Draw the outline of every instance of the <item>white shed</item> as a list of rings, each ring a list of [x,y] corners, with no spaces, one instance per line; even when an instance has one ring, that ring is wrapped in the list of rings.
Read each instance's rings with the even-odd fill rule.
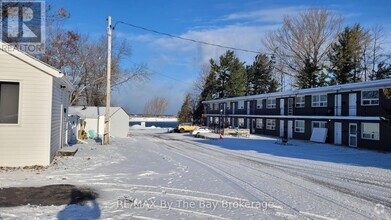
[[[68,107],[68,103],[69,95],[72,85],[60,71],[26,54],[14,49],[7,44],[0,41],[0,166],[20,166],[43,165],[49,165],[55,156],[57,152],[65,143],[65,130]]]
[[[90,131],[94,131],[99,137],[103,137],[104,133],[104,124],[106,111],[106,107],[85,106],[70,106],[69,109],[69,114],[73,115],[77,115],[86,122],[85,129],[86,133],[90,133]],[[129,129],[129,115],[120,107],[110,107],[110,136],[117,137],[127,137]]]

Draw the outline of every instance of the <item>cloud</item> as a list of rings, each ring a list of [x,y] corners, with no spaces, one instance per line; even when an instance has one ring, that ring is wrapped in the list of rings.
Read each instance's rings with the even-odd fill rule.
[[[302,6],[293,6],[289,7],[285,7],[275,8],[263,9],[252,11],[237,12],[235,13],[229,14],[225,16],[220,20],[225,21],[230,21],[247,20],[261,22],[265,22],[278,23],[282,21],[284,16],[290,16],[295,15],[299,12],[303,10],[308,7]]]

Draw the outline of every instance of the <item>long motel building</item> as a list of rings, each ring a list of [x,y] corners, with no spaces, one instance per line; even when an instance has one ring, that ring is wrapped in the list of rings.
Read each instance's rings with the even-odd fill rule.
[[[391,79],[378,80],[347,84],[289,91],[221,99],[204,101],[206,124],[210,127],[236,127],[249,129],[252,134],[260,134],[284,137],[290,139],[297,139],[310,140],[314,128],[327,128],[326,143],[363,148],[391,151],[391,126],[382,120],[389,112],[391,108],[391,99],[384,94],[391,90]]]

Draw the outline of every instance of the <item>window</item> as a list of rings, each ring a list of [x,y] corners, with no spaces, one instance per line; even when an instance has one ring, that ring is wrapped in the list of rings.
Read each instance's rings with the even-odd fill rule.
[[[305,131],[305,121],[303,120],[295,120],[295,132],[300,133],[304,133]]]
[[[274,119],[267,119],[266,122],[266,129],[269,130],[275,130],[276,128],[276,120]]]
[[[217,103],[213,103],[213,110],[218,110],[218,104]]]
[[[263,107],[263,99],[260,99],[256,100],[257,109],[262,109]]]
[[[267,107],[268,109],[272,109],[276,108],[276,99],[267,99]]]
[[[238,118],[238,123],[239,127],[244,127],[244,118]]]
[[[361,123],[362,133],[362,139],[377,140],[379,140],[379,124],[377,123]]]
[[[305,96],[297,96],[296,98],[295,107],[298,108],[304,108],[305,106]]]
[[[231,123],[231,118],[227,117],[229,118],[226,118],[228,124],[230,125]]]
[[[226,104],[226,109],[229,110],[230,108],[230,104],[232,103],[228,102]]]
[[[323,95],[312,95],[312,107],[326,107],[327,105],[327,95],[325,94],[321,94]]]
[[[209,122],[212,123],[213,123],[213,117],[209,117]]]
[[[0,124],[18,124],[19,118],[19,83],[13,82],[0,82]]]
[[[244,101],[239,101],[238,104],[238,109],[244,109]]]
[[[214,120],[217,125],[219,122],[219,117],[215,117],[214,119],[216,120]]]
[[[362,91],[362,95],[361,100],[362,105],[378,105],[379,103],[379,92],[378,90],[374,90],[372,91]]]
[[[312,130],[315,128],[326,128],[326,126],[327,122],[323,121],[313,121],[312,124]]]
[[[256,119],[256,128],[263,129],[263,119]]]

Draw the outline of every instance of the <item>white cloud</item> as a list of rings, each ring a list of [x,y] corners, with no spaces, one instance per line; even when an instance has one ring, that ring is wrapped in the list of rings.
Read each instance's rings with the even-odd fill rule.
[[[285,7],[275,8],[263,9],[252,11],[239,12],[230,14],[223,17],[221,20],[227,21],[240,20],[246,20],[262,22],[270,22],[277,23],[282,21],[284,16],[288,15],[289,16],[295,15],[306,8],[305,6],[293,6],[289,7]]]

